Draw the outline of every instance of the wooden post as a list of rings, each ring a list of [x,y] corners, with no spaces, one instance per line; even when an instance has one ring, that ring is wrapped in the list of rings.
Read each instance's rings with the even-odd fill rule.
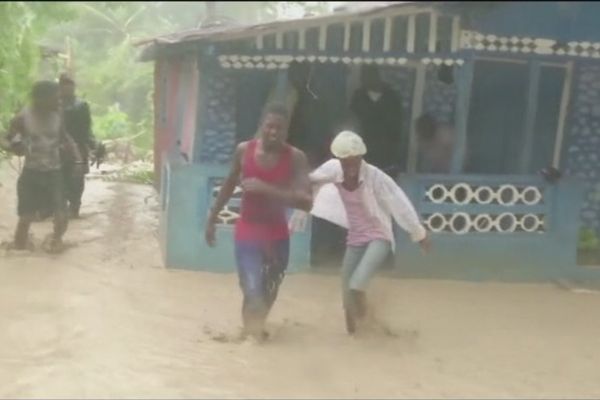
[[[523,134],[523,140],[521,149],[519,171],[522,174],[526,174],[528,171],[532,156],[535,121],[537,112],[540,69],[540,65],[539,61],[532,61],[530,64],[528,73],[529,81],[527,97],[527,102],[525,118],[525,124]]]
[[[465,63],[459,68],[458,91],[457,96],[455,126],[455,143],[454,152],[452,160],[451,171],[452,174],[458,174],[462,173],[465,158],[467,142],[467,132],[471,93],[474,71],[474,59],[465,60]]]
[[[415,120],[421,115],[423,107],[423,101],[426,79],[426,66],[421,62],[417,62],[415,69],[415,83],[413,95],[411,118],[409,132],[409,141],[408,146],[409,150],[408,155],[408,161],[407,172],[411,174],[415,173],[417,168],[418,154],[418,141],[416,135],[416,131]]]
[[[571,60],[567,65],[565,73],[566,73],[565,78],[561,100],[558,128],[555,144],[552,167],[559,169],[560,164],[561,154],[565,128],[565,122],[567,117],[568,107],[569,107],[571,90],[573,78],[573,63]]]

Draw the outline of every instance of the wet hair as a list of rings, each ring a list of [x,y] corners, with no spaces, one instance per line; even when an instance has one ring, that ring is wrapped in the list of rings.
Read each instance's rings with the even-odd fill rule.
[[[265,107],[261,117],[261,123],[265,119],[267,115],[276,115],[281,117],[288,121],[290,117],[289,112],[286,106],[280,103],[270,103]]]
[[[44,100],[57,93],[59,89],[58,83],[51,81],[44,81],[39,81],[34,84],[31,91],[31,96],[32,100]]]
[[[433,139],[438,129],[438,124],[435,118],[431,114],[427,113],[419,117],[416,121],[416,132],[423,140],[428,141]]]

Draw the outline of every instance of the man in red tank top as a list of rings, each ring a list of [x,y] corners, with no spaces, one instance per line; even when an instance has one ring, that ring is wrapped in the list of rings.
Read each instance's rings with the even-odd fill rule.
[[[268,105],[261,117],[260,136],[256,139],[240,143],[236,150],[232,167],[212,208],[206,228],[206,242],[213,247],[215,243],[215,226],[220,212],[230,199],[237,184],[241,181],[242,194],[241,215],[235,227],[235,250],[238,273],[244,297],[242,312],[245,333],[250,334],[260,339],[265,338],[264,323],[275,300],[288,263],[289,251],[289,233],[286,214],[286,208],[295,208],[309,211],[312,207],[312,195],[308,174],[309,170],[307,159],[304,153],[286,143],[288,133],[289,117],[287,109],[281,105]]]

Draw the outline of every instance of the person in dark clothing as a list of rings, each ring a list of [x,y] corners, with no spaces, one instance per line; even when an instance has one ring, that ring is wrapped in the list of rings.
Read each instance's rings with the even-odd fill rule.
[[[91,115],[88,103],[78,98],[75,93],[76,86],[74,80],[67,74],[62,74],[59,79],[60,94],[62,102],[64,123],[66,131],[73,139],[77,145],[81,155],[85,164],[82,174],[74,175],[66,166],[65,174],[68,178],[65,183],[70,214],[71,218],[78,218],[81,205],[81,201],[85,185],[85,176],[89,171],[89,160],[90,150],[94,150],[99,153],[103,153],[103,149],[102,145],[97,143],[92,133],[92,122]]]
[[[390,174],[397,172],[402,163],[401,142],[402,129],[401,118],[402,105],[399,97],[395,91],[382,80],[377,65],[365,65],[361,70],[361,87],[355,91],[351,100],[350,109],[355,128],[362,137],[369,151],[365,157],[366,161]]]
[[[323,99],[316,94],[311,86],[312,82],[312,66],[307,62],[302,63],[292,62],[288,71],[288,79],[291,85],[295,90],[296,96],[291,115],[289,131],[289,144],[301,150],[307,155],[310,167],[316,167],[329,157],[328,149],[331,132],[327,105]]]
[[[66,164],[70,164],[72,173],[77,174],[83,163],[76,145],[71,137],[65,131],[60,109],[58,84],[50,81],[39,81],[33,87],[31,94],[31,104],[23,108],[11,121],[8,133],[0,143],[1,147],[25,158],[24,166],[17,183],[18,211],[19,218],[13,245],[15,249],[23,250],[29,247],[29,228],[35,218],[35,214],[41,209],[49,209],[54,218],[54,229],[43,244],[49,252],[61,251],[62,246],[62,238],[67,229],[68,223],[63,183],[65,178],[61,170]]]

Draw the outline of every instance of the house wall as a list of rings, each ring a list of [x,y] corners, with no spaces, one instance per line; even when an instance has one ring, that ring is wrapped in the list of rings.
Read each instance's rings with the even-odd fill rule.
[[[580,64],[576,66],[574,76],[574,85],[571,100],[566,141],[563,148],[563,169],[566,174],[577,177],[584,181],[585,187],[581,216],[583,226],[594,230],[600,235],[600,64]]]
[[[155,181],[160,182],[161,167],[166,157],[180,158],[184,161],[192,159],[196,128],[199,73],[195,58],[191,57],[167,59],[158,60],[155,64],[155,72],[154,76],[155,82],[154,104],[155,108],[155,138],[154,147]]]
[[[595,21],[600,13],[600,3],[594,2],[505,2],[501,3],[450,5],[448,6],[462,8],[462,17],[463,29],[470,29],[482,33],[508,37],[551,38],[563,43],[574,41],[600,42],[600,27]],[[596,60],[589,60],[575,63],[562,150],[560,168],[566,174],[581,179],[584,183],[584,194],[580,217],[583,227],[590,228],[600,234],[600,63]]]
[[[202,114],[199,118],[195,156],[195,161],[205,164],[225,165],[230,162],[235,147],[236,135],[236,84],[234,76],[229,72],[216,68],[208,68],[201,78],[203,81],[201,87],[207,91],[202,94],[202,100],[206,103],[201,105]]]

